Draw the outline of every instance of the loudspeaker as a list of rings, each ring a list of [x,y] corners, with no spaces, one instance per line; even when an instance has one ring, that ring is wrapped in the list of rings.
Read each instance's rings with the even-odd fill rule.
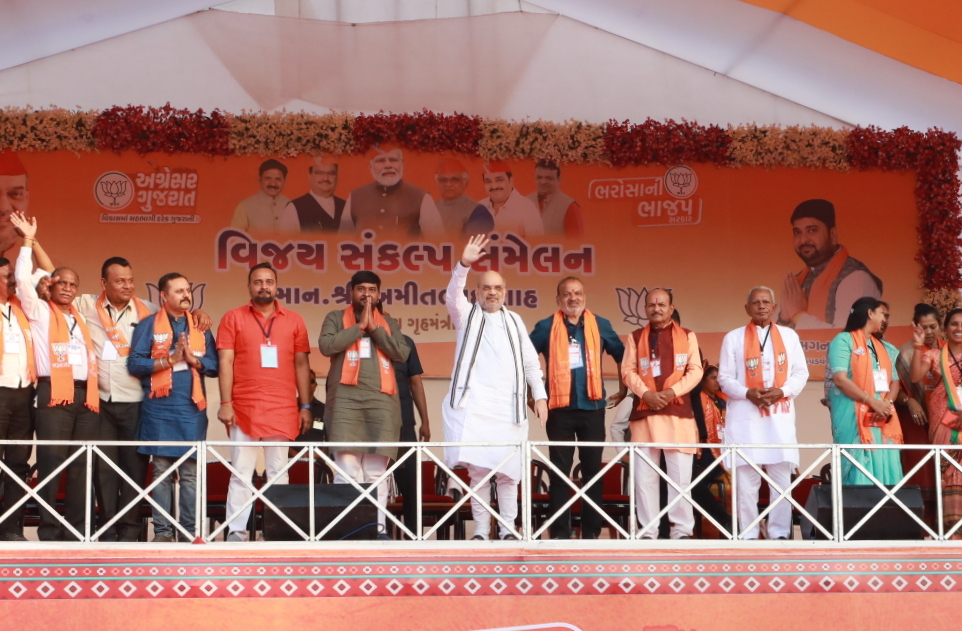
[[[853,535],[850,539],[865,540],[910,540],[923,538],[923,528],[893,500],[889,499]],[[861,521],[867,513],[883,499],[885,493],[879,488],[872,485],[863,486],[854,485],[842,487],[843,528],[847,531]],[[810,493],[804,509],[831,533],[833,514],[831,485],[814,485]],[[904,486],[894,494],[911,512],[922,520],[924,515],[922,496],[919,486]],[[824,535],[803,515],[801,521],[802,538],[807,539],[825,539]]]
[[[378,531],[378,509],[366,498],[358,504],[322,537],[326,540],[357,539],[374,539]],[[315,535],[320,532],[361,493],[350,484],[314,485]],[[305,484],[274,485],[264,491],[264,496],[277,506],[292,521],[306,533],[310,533],[308,508],[309,496],[309,485]],[[264,538],[269,541],[303,541],[300,535],[287,524],[273,509],[265,504],[264,519]],[[371,484],[360,484],[366,490]],[[372,495],[376,498],[376,488]]]

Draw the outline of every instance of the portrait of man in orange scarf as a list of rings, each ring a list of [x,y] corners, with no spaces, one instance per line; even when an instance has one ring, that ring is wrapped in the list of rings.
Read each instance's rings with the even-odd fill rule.
[[[878,299],[882,294],[882,281],[872,273],[864,263],[850,256],[846,248],[838,243],[835,208],[831,201],[820,199],[811,199],[798,204],[791,217],[794,250],[805,265],[804,269],[797,273],[788,273],[784,278],[778,323],[797,329],[844,329],[851,305],[860,297],[869,296]]]

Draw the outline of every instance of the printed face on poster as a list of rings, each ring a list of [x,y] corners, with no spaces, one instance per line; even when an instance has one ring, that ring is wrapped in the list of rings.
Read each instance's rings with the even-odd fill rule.
[[[519,312],[529,326],[555,312],[557,283],[568,275],[583,279],[587,308],[610,321],[622,336],[647,323],[644,305],[649,290],[669,287],[685,327],[697,332],[706,358],[715,363],[723,334],[748,322],[745,307],[748,290],[760,285],[774,289],[780,319],[800,331],[814,380],[821,378],[828,342],[844,325],[851,302],[865,294],[890,302],[892,316],[887,340],[905,341],[912,308],[920,297],[913,173],[747,168],[734,169],[701,164],[626,168],[493,161],[418,153],[387,146],[362,156],[300,156],[282,159],[122,153],[76,155],[64,151],[18,154],[28,174],[0,177],[0,248],[14,261],[18,244],[8,214],[20,207],[39,219],[39,238],[57,265],[70,265],[80,272],[82,291],[100,293],[99,266],[111,255],[130,259],[142,297],[156,300],[155,280],[171,270],[186,274],[194,288],[194,300],[215,318],[248,300],[247,270],[257,262],[270,261],[278,271],[279,300],[303,315],[313,338],[327,312],[350,303],[347,283],[356,270],[371,269],[381,276],[383,307],[417,343],[428,375],[449,376],[455,335],[444,306],[444,290],[469,234],[488,233],[491,238],[487,256],[476,265],[476,271],[496,270],[506,278],[506,305]],[[800,215],[795,209],[808,200],[824,200]],[[315,357],[315,367],[323,374],[328,366]]]

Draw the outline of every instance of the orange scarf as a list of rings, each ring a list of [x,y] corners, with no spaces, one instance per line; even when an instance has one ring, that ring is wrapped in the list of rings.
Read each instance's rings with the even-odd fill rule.
[[[358,385],[360,369],[360,348],[361,342],[359,338],[346,351],[345,360],[342,367],[340,383],[346,385]],[[397,385],[392,362],[371,340],[371,344],[376,350],[380,371],[380,391],[393,397],[397,392]],[[342,318],[342,326],[347,329],[358,323],[352,306],[344,310]],[[376,325],[383,327],[386,331],[390,332],[389,325],[377,309],[372,309],[372,314]]]
[[[74,402],[74,387],[73,369],[69,361],[70,330],[65,317],[59,306],[52,302],[48,302],[50,310],[49,337],[50,374],[51,388],[50,407]],[[85,343],[88,359],[88,369],[85,405],[94,412],[99,412],[99,400],[97,360],[87,326],[74,305],[71,302],[70,311],[82,333]]]
[[[571,373],[567,329],[564,321],[566,316],[560,310],[554,314],[549,342],[549,363],[548,367],[550,392],[549,409],[562,408],[570,406]],[[594,315],[586,309],[583,314],[585,337],[585,350],[588,394],[590,400],[600,400],[603,396],[602,376],[600,363],[601,357],[601,340],[597,321]]]
[[[751,321],[746,327],[744,347],[746,374],[746,386],[750,389],[765,389],[761,345],[755,325]],[[774,387],[782,388],[787,380],[787,355],[783,340],[776,324],[770,323],[770,333],[775,359],[775,372]],[[781,400],[787,400],[784,396]]]
[[[108,313],[105,307],[109,304],[108,302],[104,291],[96,301],[96,307],[99,318],[108,339],[115,347],[119,356],[124,357],[129,356],[130,350],[130,344],[123,334],[120,328]],[[133,300],[138,316],[138,321],[142,321],[150,315],[149,308],[139,299],[134,296]]]
[[[722,435],[725,427],[725,420],[724,415],[712,399],[703,390],[700,394],[701,403],[705,421],[707,442],[713,444],[721,444],[723,441]],[[720,455],[720,449],[710,449],[716,460]]]
[[[680,381],[685,372],[689,359],[688,355],[689,347],[687,333],[673,321],[669,325],[672,337],[673,361],[674,370],[666,379],[663,385],[663,389],[669,389],[676,383]],[[643,328],[637,344],[637,350],[639,361],[639,374],[648,389],[654,391],[658,391],[650,364],[651,359],[650,355],[649,336],[651,324]],[[638,400],[640,409],[648,409],[647,404],[640,396]],[[660,368],[663,372],[667,367],[661,364]],[[664,334],[667,328],[662,330],[660,334]],[[680,401],[679,397],[674,401]]]
[[[862,331],[858,330],[850,332],[852,338],[853,350],[851,357],[852,380],[855,385],[873,397],[876,393],[874,378],[874,360],[877,355],[880,370],[884,370],[891,381],[892,373],[892,364],[884,345],[878,342],[878,349],[873,354]],[[902,444],[903,440],[900,423],[896,422],[894,411],[888,419],[880,422],[873,419],[874,413],[868,405],[856,401],[856,418],[860,439],[863,444],[875,443],[870,427],[880,427],[884,444]]]
[[[175,343],[171,324],[164,306],[162,305],[154,320],[153,340],[151,350],[151,359],[169,359],[171,346]],[[150,398],[157,398],[169,396],[172,385],[173,366],[151,374],[151,389]],[[206,352],[206,336],[198,331],[189,313],[185,314],[188,327],[188,351],[199,357],[203,357]],[[189,366],[193,378],[192,389],[192,399],[200,411],[206,409],[206,400],[204,395],[199,371]]]
[[[20,328],[26,344],[27,372],[28,381],[35,382],[37,378],[33,345],[32,333],[28,321],[18,298],[12,297],[8,302],[11,306],[11,310],[16,318]],[[4,336],[0,334],[0,358],[2,358],[4,351]],[[0,372],[2,372],[2,365],[0,365]]]
[[[845,262],[849,256],[846,248],[843,246],[835,253],[822,273],[814,279],[809,292],[806,312],[820,319],[826,318],[826,311],[830,288],[840,272]],[[796,276],[800,287],[811,272],[808,267]]]

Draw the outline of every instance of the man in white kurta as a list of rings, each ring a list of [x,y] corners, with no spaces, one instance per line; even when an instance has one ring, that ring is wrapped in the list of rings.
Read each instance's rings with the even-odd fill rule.
[[[454,270],[447,290],[445,303],[457,333],[456,355],[450,390],[443,403],[444,440],[451,443],[524,442],[528,436],[526,404],[530,388],[537,416],[543,426],[547,419],[547,398],[538,356],[526,332],[521,316],[504,308],[505,286],[503,278],[495,272],[486,272],[479,278],[476,303],[471,305],[463,293],[471,265],[483,255],[487,240],[481,235],[471,238]],[[477,485],[496,468],[495,476],[500,516],[513,528],[500,524],[500,539],[517,539],[513,526],[518,513],[517,490],[522,475],[521,453],[511,446],[485,446],[479,445],[445,446],[445,461],[448,466],[465,465],[468,470],[472,486],[483,503],[472,498],[472,511],[476,526],[473,539],[487,540],[490,535],[490,516],[484,505],[490,504],[490,484]]]
[[[799,464],[799,453],[796,447],[795,399],[805,387],[809,374],[805,357],[798,336],[792,329],[774,324],[772,318],[777,311],[773,290],[759,286],[750,292],[746,311],[753,321],[746,326],[729,332],[722,341],[718,381],[728,400],[724,444],[755,444],[786,445],[782,448],[747,448],[743,450],[744,456],[763,469],[772,482],[769,496],[773,502],[790,483],[792,471]],[[758,493],[762,479],[760,474],[741,457],[736,461],[738,521],[744,539],[758,539],[760,526],[752,524],[758,516]],[[768,516],[768,539],[787,539],[791,537],[792,519],[792,506],[786,499],[775,504]]]

